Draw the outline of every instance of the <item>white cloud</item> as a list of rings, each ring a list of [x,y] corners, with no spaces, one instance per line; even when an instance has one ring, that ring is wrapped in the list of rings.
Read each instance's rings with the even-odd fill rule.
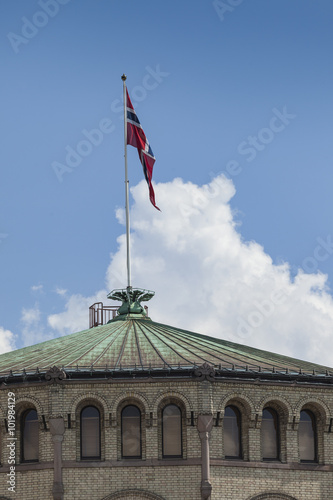
[[[41,312],[37,302],[33,308],[23,308],[21,316],[22,332],[22,339],[24,346],[32,345],[53,338],[52,334],[46,333]]]
[[[23,308],[22,313],[21,319],[27,326],[31,326],[31,325],[39,322],[40,320],[40,311],[38,305],[36,304],[34,308],[30,308],[30,309]]]
[[[52,329],[56,331],[61,335],[63,335],[87,329],[89,327],[88,312],[90,306],[96,302],[104,302],[108,291],[104,290],[99,292],[94,296],[88,297],[84,297],[80,294],[72,295],[68,300],[66,304],[66,309],[63,313],[53,314],[48,316],[48,324]]]
[[[43,285],[41,284],[37,285],[35,285],[31,286],[31,290],[34,292],[42,292],[43,290]]]
[[[301,269],[292,281],[288,262],[276,266],[258,243],[243,241],[229,203],[236,190],[232,182],[220,176],[216,178],[208,185],[200,186],[178,179],[156,186],[156,198],[162,212],[155,211],[148,201],[146,182],[142,181],[131,190],[134,200],[131,212],[131,247],[133,287],[155,289],[156,295],[149,305],[149,314],[153,320],[190,330],[276,352],[333,366],[333,300],[327,288],[327,277],[322,274],[305,274]],[[74,294],[67,302],[65,312],[48,316],[49,325],[61,334],[86,328],[88,306],[99,300],[105,301],[106,291],[99,291],[94,297],[86,298]],[[106,275],[107,290],[126,287],[126,242],[123,234],[118,240],[118,251],[112,256]],[[118,210],[116,214],[120,223],[124,223],[124,210]]]
[[[9,330],[7,330],[2,327],[0,327],[0,354],[2,354],[11,351],[15,349],[15,337],[13,333]]]
[[[63,289],[63,288],[56,287],[55,292],[57,294],[61,296],[65,296],[67,292],[67,289]]]

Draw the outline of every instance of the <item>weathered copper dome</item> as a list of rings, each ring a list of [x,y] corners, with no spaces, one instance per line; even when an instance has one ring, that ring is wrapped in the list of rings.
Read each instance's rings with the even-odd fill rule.
[[[28,380],[44,379],[46,374],[50,377],[59,370],[64,378],[117,378],[140,377],[190,377],[203,375],[218,378],[225,377],[274,379],[327,382],[332,382],[332,369],[312,363],[295,359],[235,343],[180,329],[152,321],[141,308],[139,295],[147,300],[147,296],[141,289],[140,293],[134,293],[126,304],[127,298],[114,292],[109,295],[124,302],[120,309],[120,314],[106,324],[3,354],[0,358],[0,380],[10,382]],[[135,306],[130,305],[132,298]]]

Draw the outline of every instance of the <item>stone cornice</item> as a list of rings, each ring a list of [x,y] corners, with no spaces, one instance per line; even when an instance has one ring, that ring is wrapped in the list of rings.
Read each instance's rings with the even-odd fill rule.
[[[153,380],[159,382],[169,380],[196,381],[207,380],[211,382],[217,382],[234,381],[240,383],[276,383],[286,385],[328,386],[333,385],[333,377],[331,373],[326,375],[298,373],[267,372],[246,370],[232,370],[224,368],[218,368],[208,364],[199,366],[164,368],[147,368],[119,369],[115,370],[109,369],[92,369],[82,368],[72,369],[60,368],[55,366],[44,372],[38,371],[31,373],[24,372],[16,373],[0,374],[0,390],[27,384],[37,386],[53,384],[88,383],[116,383],[129,381],[133,382],[144,382]]]
[[[64,460],[62,463],[62,468],[89,468],[131,467],[186,466],[201,466],[201,458],[189,458],[187,459],[154,459],[138,460],[140,459],[126,460],[84,461]],[[333,464],[308,464],[292,463],[247,461],[239,460],[227,460],[216,458],[210,458],[210,467],[225,467],[248,468],[276,469],[293,470],[312,471],[333,472]],[[48,469],[53,469],[54,465],[53,462],[44,462],[42,463],[33,463],[15,464],[16,472],[19,472]],[[8,465],[0,466],[0,473],[8,473],[9,469]]]

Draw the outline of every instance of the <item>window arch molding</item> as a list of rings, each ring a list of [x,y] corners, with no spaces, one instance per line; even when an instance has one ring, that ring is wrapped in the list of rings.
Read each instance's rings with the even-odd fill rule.
[[[93,398],[88,398],[84,399],[81,399],[79,403],[75,409],[75,418],[73,422],[71,420],[71,426],[75,427],[76,441],[76,461],[86,460],[90,459],[82,457],[82,441],[81,443],[82,437],[82,411],[86,408],[92,407],[97,409],[99,413],[99,432],[100,454],[99,458],[95,457],[90,458],[92,461],[97,460],[105,461],[105,421],[104,408],[101,404],[100,401]]]
[[[270,397],[266,397],[262,398],[256,408],[256,413],[262,414],[263,409],[266,407],[271,407],[275,409],[279,414],[280,419],[287,423],[292,423],[293,409],[290,404],[287,400],[279,396],[278,397],[274,396],[273,399],[270,395]]]
[[[219,402],[217,406],[217,411],[221,413],[221,417],[225,407],[231,404],[240,405],[246,416],[249,420],[255,420],[256,409],[253,400],[245,394],[236,392],[238,393],[230,393],[223,397]]]
[[[122,490],[111,494],[106,497],[105,497],[101,500],[125,500],[129,497],[133,498],[134,496],[139,500],[165,500],[164,498],[159,495],[144,490],[138,489],[125,489],[127,490]]]
[[[187,416],[186,407],[183,401],[177,397],[171,396],[173,397],[164,397],[159,403],[157,410],[158,432],[158,455],[159,459],[167,459],[163,451],[163,413],[165,408],[170,405],[173,405],[179,408],[181,420],[180,419],[181,428],[180,433],[181,431],[182,451],[181,456],[177,458],[183,459],[187,457],[187,434],[186,430],[187,426]],[[191,416],[189,414],[188,418]]]
[[[123,432],[122,426],[123,422],[122,421],[123,410],[127,407],[132,406],[136,407],[140,413],[140,431],[141,451],[141,455],[140,460],[144,460],[146,457],[146,424],[147,414],[145,406],[142,403],[142,401],[134,397],[128,397],[122,400],[118,405],[116,413],[117,431],[117,459],[120,460],[122,459],[122,430]]]
[[[188,418],[193,410],[194,412],[194,407],[191,401],[187,396],[182,393],[178,391],[172,391],[172,395],[170,395],[170,391],[163,391],[156,397],[150,407],[150,411],[152,411],[155,416],[161,404],[165,400],[173,400],[178,402],[183,405],[185,411]]]
[[[295,407],[296,419],[297,419],[300,412],[304,407],[307,407],[321,420],[323,424],[329,426],[330,420],[333,416],[329,408],[324,401],[317,398],[304,398],[298,401]]]
[[[77,420],[78,413],[82,408],[82,404],[85,405],[87,401],[91,401],[94,406],[98,405],[98,409],[102,411],[105,416],[109,415],[110,410],[107,402],[105,398],[101,394],[93,392],[86,392],[78,395],[72,399],[69,405],[66,413],[70,415],[71,421],[74,427]],[[108,420],[106,417],[104,420],[104,426],[106,427],[108,424]],[[79,422],[76,423],[79,425]]]
[[[115,398],[114,398],[110,405],[110,411],[114,414],[118,413],[118,410],[121,405],[125,402],[130,401],[136,401],[138,405],[139,404],[140,404],[145,413],[148,414],[150,410],[149,409],[150,405],[148,399],[142,394],[138,392],[132,392],[131,390],[131,396],[129,397],[128,391],[125,391],[121,393]]]
[[[297,500],[296,498],[279,492],[267,492],[265,493],[261,493],[261,494],[249,497],[247,500]]]
[[[23,396],[16,398],[16,413],[19,418],[20,413],[26,409],[30,407],[34,407],[36,410],[38,415],[40,416],[44,414],[45,416],[45,413],[42,405],[38,398],[37,398],[33,396]]]

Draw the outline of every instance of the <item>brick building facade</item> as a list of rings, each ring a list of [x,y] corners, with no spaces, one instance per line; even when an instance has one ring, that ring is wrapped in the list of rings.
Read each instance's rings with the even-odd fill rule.
[[[124,303],[118,316],[104,325],[5,354],[0,356],[0,424],[1,436],[0,499],[41,500],[62,499],[69,500],[176,500],[330,500],[333,475],[333,369],[155,323],[144,315],[139,292],[130,301],[123,296]],[[11,430],[15,431],[15,492],[8,490],[10,477]],[[15,420],[9,410],[15,398]]]

